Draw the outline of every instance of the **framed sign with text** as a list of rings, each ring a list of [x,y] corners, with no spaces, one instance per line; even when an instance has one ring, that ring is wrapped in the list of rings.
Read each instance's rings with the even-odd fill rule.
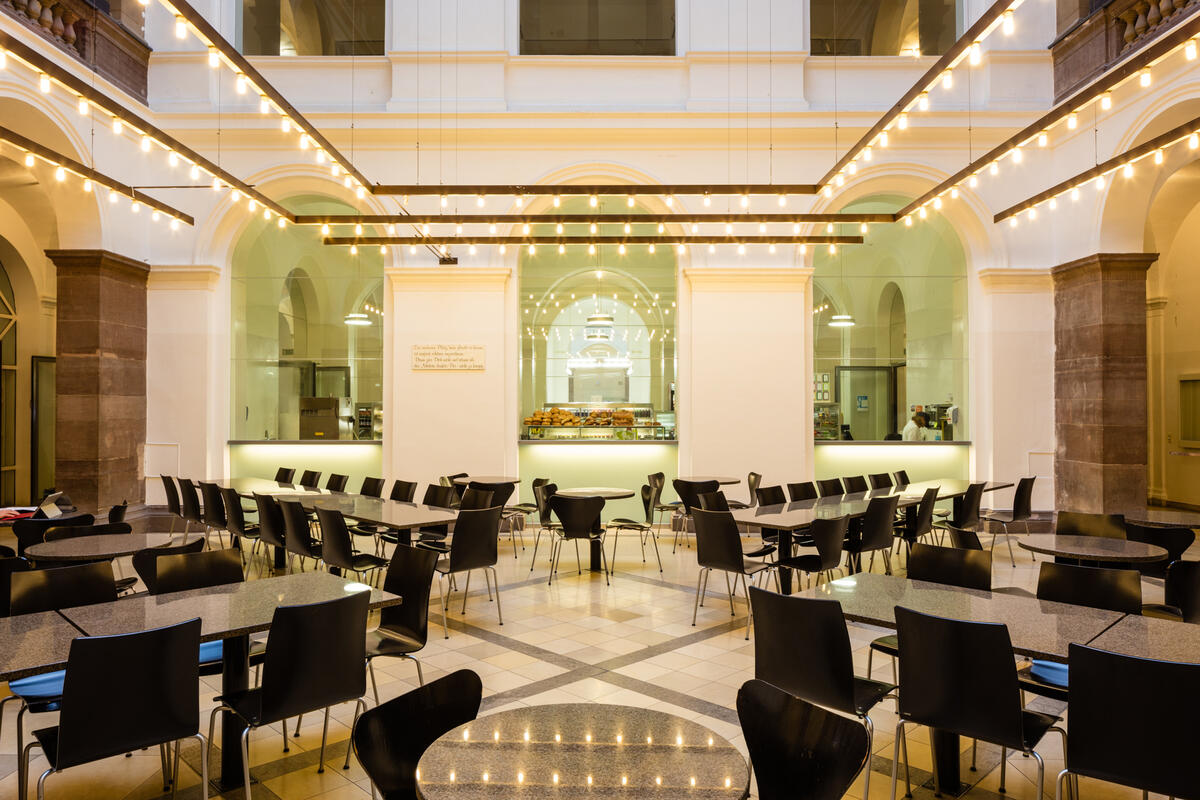
[[[412,371],[444,371],[455,372],[486,371],[486,346],[479,344],[412,344]]]

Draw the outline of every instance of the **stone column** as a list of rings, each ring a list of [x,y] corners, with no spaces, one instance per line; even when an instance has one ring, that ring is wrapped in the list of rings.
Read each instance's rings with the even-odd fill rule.
[[[144,263],[104,250],[58,250],[45,253],[57,267],[58,313],[57,317],[56,424],[56,485],[68,494],[81,510],[105,512],[112,505],[128,500],[131,505],[143,503],[144,489],[141,466],[146,432],[146,290],[150,267]]]
[[[1147,495],[1147,386],[1146,273],[1158,254],[1101,254],[1092,255],[1052,269],[1055,294],[1055,425],[1057,445],[1055,461],[1057,509],[1111,514],[1146,505]]]

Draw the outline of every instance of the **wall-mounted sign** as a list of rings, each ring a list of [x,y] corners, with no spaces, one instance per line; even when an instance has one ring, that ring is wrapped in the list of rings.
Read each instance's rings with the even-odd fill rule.
[[[412,349],[412,371],[484,371],[486,367],[486,345],[470,344],[413,344]]]

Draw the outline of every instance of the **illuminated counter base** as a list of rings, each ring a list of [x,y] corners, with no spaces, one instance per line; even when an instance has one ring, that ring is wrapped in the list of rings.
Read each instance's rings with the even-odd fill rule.
[[[350,475],[349,489],[356,492],[365,476],[382,477],[382,441],[346,441],[318,442],[255,442],[229,441],[229,477],[251,477],[272,478],[279,467],[295,468],[297,480],[304,469],[320,470],[322,474],[321,485],[334,473]]]
[[[865,442],[817,441],[814,450],[814,475],[820,479],[887,472],[891,474],[901,469],[907,470],[910,479],[915,482],[940,478],[969,479],[970,441],[940,442],[893,442],[883,443]]]
[[[677,445],[673,442],[625,442],[599,441],[590,443],[521,441],[519,449],[522,483],[520,487],[521,502],[533,502],[531,483],[536,477],[550,478],[561,489],[586,486],[625,488],[635,492],[635,499],[607,501],[603,514],[605,521],[618,516],[638,520],[645,519],[640,498],[640,487],[646,483],[648,474],[664,472],[669,480],[663,496],[666,500],[676,499],[669,482],[677,473]]]

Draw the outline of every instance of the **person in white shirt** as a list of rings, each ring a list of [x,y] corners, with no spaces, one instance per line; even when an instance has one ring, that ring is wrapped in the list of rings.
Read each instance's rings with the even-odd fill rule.
[[[927,441],[931,439],[927,415],[923,412],[916,412],[901,432],[903,441]]]

